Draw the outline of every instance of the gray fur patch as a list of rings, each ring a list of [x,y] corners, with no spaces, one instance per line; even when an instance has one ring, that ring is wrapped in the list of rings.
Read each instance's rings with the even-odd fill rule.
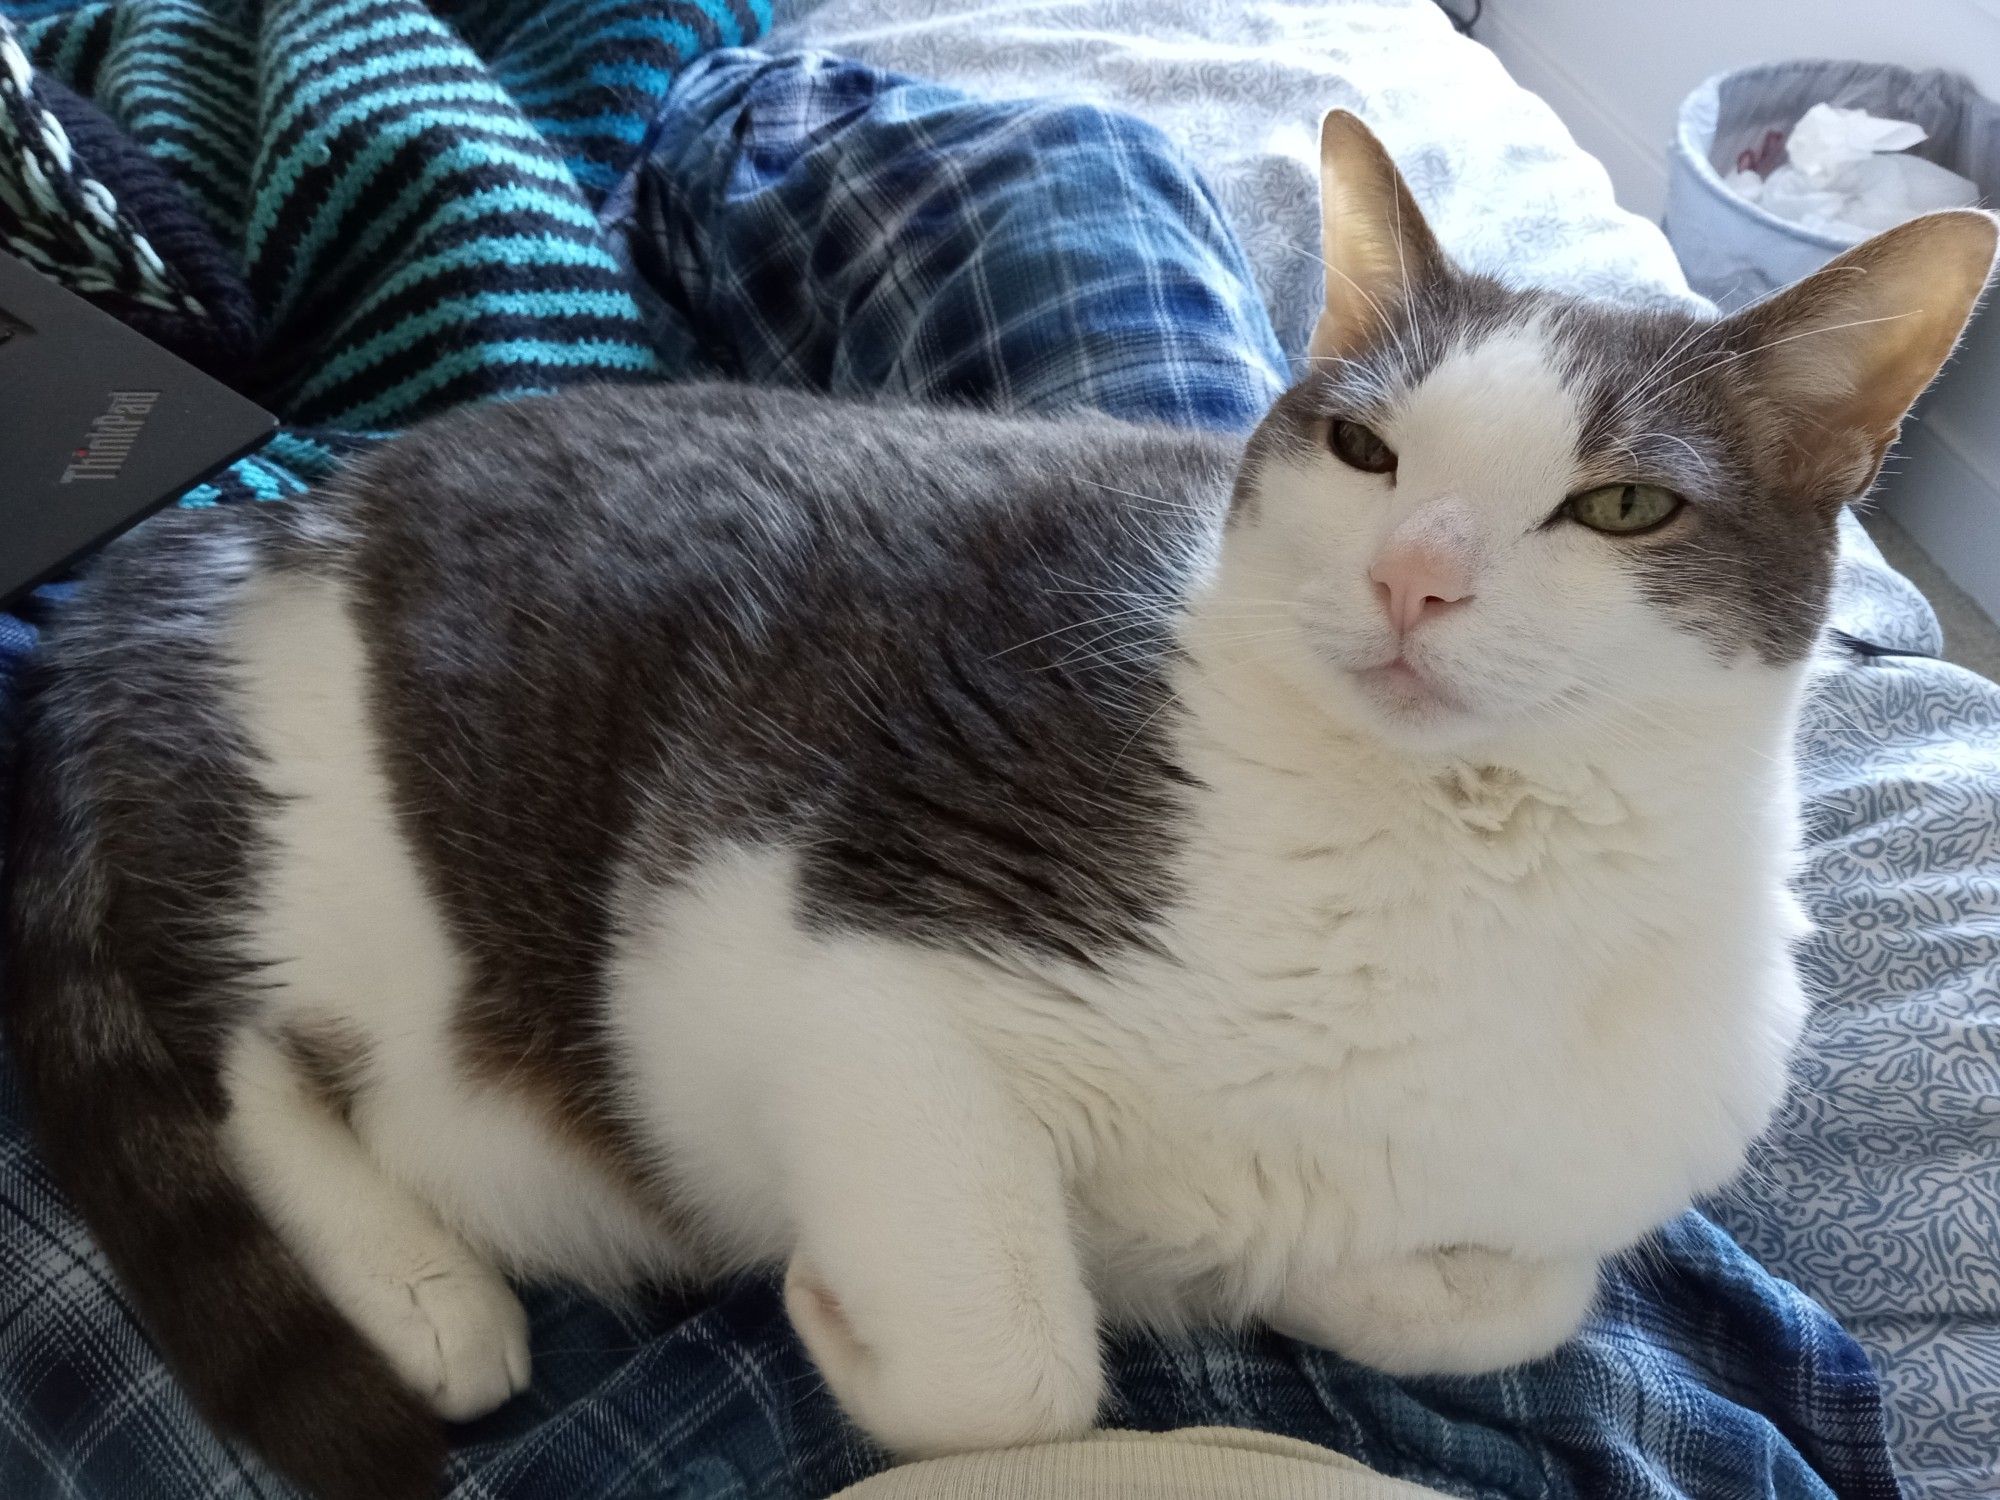
[[[396,445],[358,477],[358,609],[378,671],[391,774],[424,865],[474,961],[484,1023],[522,1027],[509,1052],[587,1053],[569,1018],[586,1013],[609,945],[609,885],[626,863],[667,884],[718,842],[779,842],[799,849],[809,918],[940,943],[1034,947],[1087,963],[1142,942],[1174,883],[1169,871],[1181,778],[1169,755],[1165,665],[1190,559],[1206,550],[1237,454],[1227,441],[1093,420],[1056,423],[868,406],[715,388],[521,404],[433,425],[425,443]]]
[[[295,1022],[284,1029],[278,1038],[284,1054],[310,1090],[334,1116],[344,1123],[351,1122],[354,1105],[370,1066],[370,1050],[365,1036],[349,1023],[332,1018],[309,1022]]]

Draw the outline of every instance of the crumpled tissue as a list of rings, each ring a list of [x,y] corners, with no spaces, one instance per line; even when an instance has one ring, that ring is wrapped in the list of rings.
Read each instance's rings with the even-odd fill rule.
[[[1904,153],[1927,138],[1927,131],[1913,122],[1884,119],[1864,110],[1821,103],[1802,115],[1787,139],[1768,138],[1761,153],[1744,152],[1725,183],[1741,197],[1803,227],[1857,241],[1923,213],[1939,209],[1975,205],[1980,197],[1976,183],[1935,163]],[[1772,166],[1781,149],[1787,161]]]

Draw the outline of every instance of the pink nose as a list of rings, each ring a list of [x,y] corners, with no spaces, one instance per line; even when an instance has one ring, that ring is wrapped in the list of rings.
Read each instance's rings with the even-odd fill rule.
[[[1367,574],[1376,585],[1393,628],[1400,635],[1406,634],[1428,615],[1439,613],[1471,596],[1471,586],[1465,565],[1434,548],[1418,544],[1392,545],[1378,556]]]

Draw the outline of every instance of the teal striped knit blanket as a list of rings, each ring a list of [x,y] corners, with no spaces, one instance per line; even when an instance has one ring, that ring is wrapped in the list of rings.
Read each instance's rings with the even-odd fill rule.
[[[770,0],[116,0],[0,0],[0,243],[280,413],[288,429],[261,457],[241,464],[191,500],[286,494],[321,476],[354,439],[471,400],[661,373],[613,239],[600,229],[596,208],[637,152],[671,82],[699,54],[753,40],[769,21]]]

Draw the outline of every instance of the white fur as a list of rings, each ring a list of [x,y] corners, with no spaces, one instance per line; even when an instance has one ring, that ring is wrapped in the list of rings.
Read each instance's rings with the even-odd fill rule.
[[[356,1136],[309,1094],[280,1049],[253,1029],[234,1038],[225,1072],[232,1105],[224,1142],[254,1199],[339,1309],[372,1341],[402,1378],[447,1418],[464,1420],[482,1414],[528,1386],[529,1359],[527,1317],[510,1288],[415,1196],[392,1183],[368,1156]]]
[[[1546,1352],[1584,1316],[1599,1262],[1731,1175],[1779,1099],[1802,1008],[1788,952],[1803,923],[1784,885],[1793,837],[1789,736],[1799,676],[1745,660],[1724,665],[1640,598],[1611,538],[1541,523],[1572,486],[1576,419],[1535,328],[1451,353],[1382,433],[1403,457],[1395,483],[1320,459],[1266,475],[1257,517],[1233,533],[1187,631],[1182,757],[1200,780],[1184,898],[1163,933],[1169,957],[1133,956],[1095,973],[1023,958],[1011,964],[805,930],[795,918],[795,869],[784,850],[723,848],[671,898],[631,896],[610,1014],[623,1104],[713,1238],[743,1263],[788,1263],[787,1305],[832,1387],[867,1428],[911,1452],[1029,1440],[1085,1426],[1098,1402],[1097,1314],[1158,1324],[1261,1318],[1395,1370],[1487,1369]],[[443,1030],[462,976],[395,830],[362,715],[360,650],[333,585],[267,584],[243,611],[246,713],[289,793],[260,941],[283,964],[279,1014],[338,1014],[360,1025],[390,1062],[363,1093],[355,1130],[381,1171],[493,1262],[610,1282],[676,1264],[663,1230],[504,1093],[466,1082]],[[1395,642],[1365,574],[1381,545],[1432,527],[1448,533],[1474,570],[1474,596]],[[266,1145],[243,1149],[246,1170],[306,1194],[325,1151],[246,1124]],[[1414,700],[1356,678],[1400,649],[1438,688]],[[273,1218],[309,1244],[332,1231],[329,1203]],[[345,1168],[324,1189],[363,1199]]]
[[[596,1163],[549,1132],[513,1092],[474,1081],[460,1064],[448,1023],[466,988],[464,967],[395,824],[366,709],[364,652],[339,583],[279,575],[251,584],[239,606],[234,628],[245,722],[265,761],[263,781],[284,799],[268,822],[273,846],[252,948],[276,984],[258,1029],[273,1039],[289,1024],[336,1018],[356,1028],[369,1042],[370,1069],[353,1113],[353,1128],[388,1176],[419,1197],[495,1263],[519,1272],[558,1274],[609,1288],[675,1264],[673,1247],[650,1214],[630,1202]]]

